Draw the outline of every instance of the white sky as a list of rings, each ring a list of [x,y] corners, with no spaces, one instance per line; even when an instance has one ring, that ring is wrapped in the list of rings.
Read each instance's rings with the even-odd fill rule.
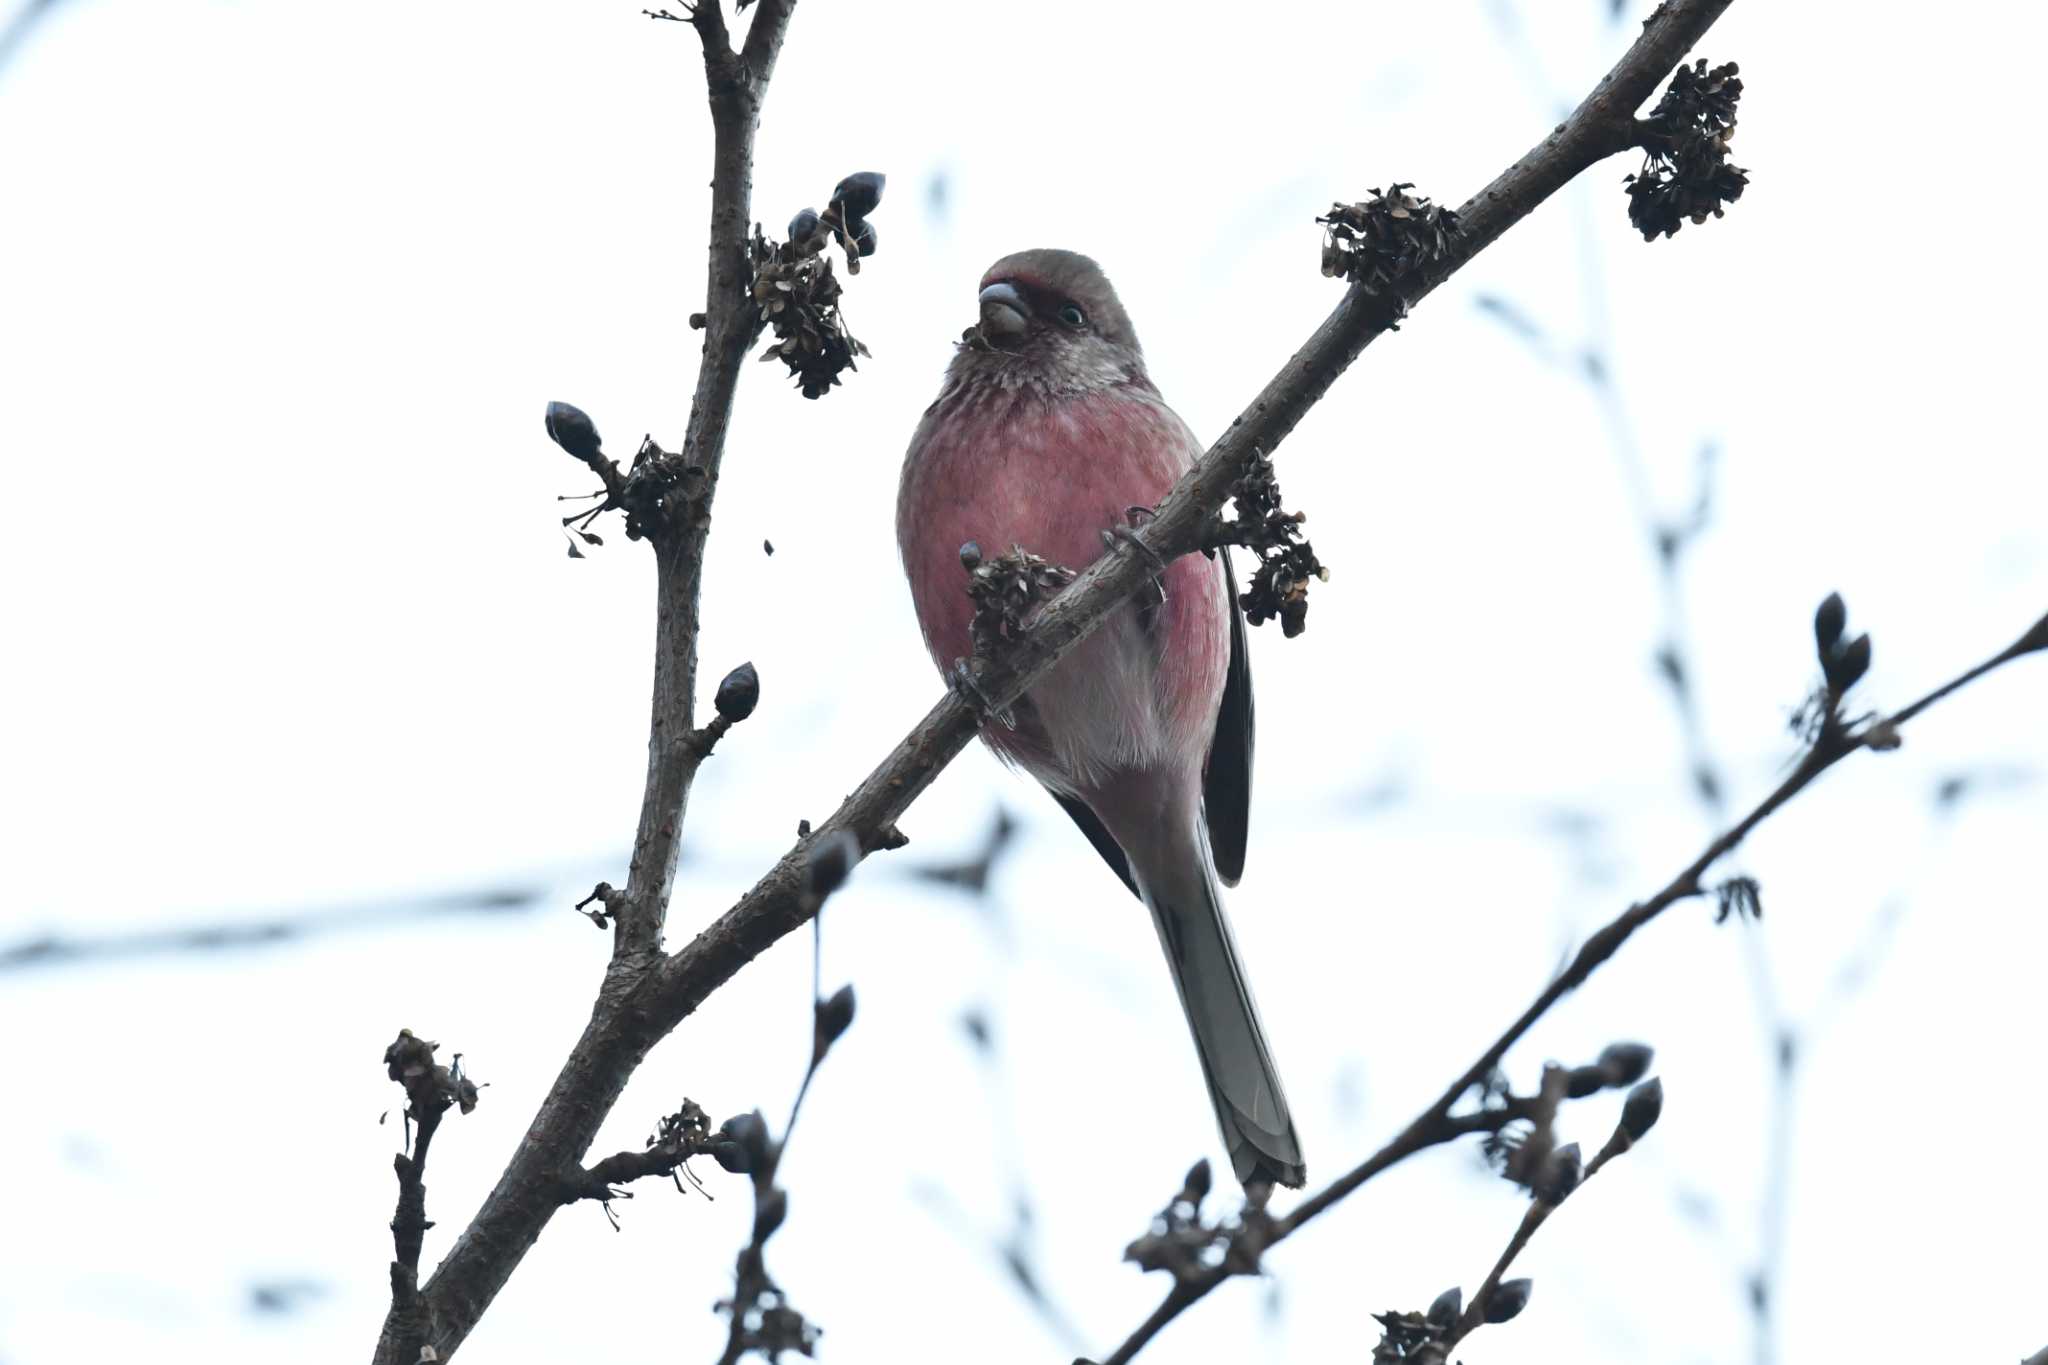
[[[129,929],[538,877],[556,885],[545,913],[346,935],[291,949],[6,976],[0,1002],[11,1094],[0,1149],[12,1192],[0,1260],[0,1361],[361,1359],[383,1312],[397,1096],[375,1061],[400,1024],[459,1048],[491,1089],[434,1145],[431,1260],[487,1190],[585,1014],[607,941],[561,907],[622,866],[644,763],[651,565],[622,535],[589,562],[564,559],[554,498],[588,482],[541,435],[546,400],[580,403],[623,454],[646,429],[675,443],[694,376],[709,146],[695,37],[626,3],[350,6],[73,0],[0,71],[0,364],[18,507],[0,549],[7,670],[1,936]],[[1663,607],[1607,429],[1584,387],[1478,314],[1478,293],[1508,295],[1568,346],[1608,341],[1659,508],[1684,508],[1703,441],[1721,445],[1714,526],[1688,561],[1685,598],[1710,740],[1745,805],[1784,769],[1787,713],[1811,680],[1810,610],[1832,588],[1877,642],[1866,702],[1893,707],[2005,643],[2048,606],[2048,486],[2032,400],[2047,279],[2031,242],[2044,191],[2011,149],[2031,125],[2041,19],[2016,8],[1985,26],[1740,3],[1702,51],[1744,67],[1740,161],[1754,183],[1727,219],[1647,247],[1627,228],[1617,159],[1519,227],[1368,355],[1282,449],[1283,484],[1333,570],[1300,641],[1258,632],[1261,800],[1236,918],[1318,1179],[1376,1148],[1519,1010],[1572,941],[1689,861],[1705,835],[1651,660]],[[1289,13],[1050,0],[1030,6],[806,4],[778,68],[757,164],[756,212],[773,225],[857,168],[889,173],[879,253],[846,302],[875,358],[826,401],[806,404],[763,365],[742,390],[709,568],[705,672],[755,660],[764,700],[699,781],[674,934],[704,923],[859,779],[938,695],[897,577],[891,513],[898,460],[990,259],[1031,244],[1087,249],[1119,282],[1164,391],[1200,433],[1218,432],[1332,304],[1312,216],[1398,178],[1455,203],[1535,141],[1627,42],[1600,5],[1327,5]],[[808,1100],[771,1267],[839,1360],[1067,1360],[976,1238],[1004,1227],[1019,1172],[1036,1202],[1041,1269],[1095,1352],[1107,1352],[1163,1292],[1117,1257],[1215,1137],[1149,925],[1045,800],[975,752],[904,820],[913,848],[865,867],[827,918],[825,978],[857,983],[861,1017]],[[1764,882],[1763,942],[1785,1007],[1817,1025],[1799,1098],[1783,1297],[1784,1360],[1884,1358],[1931,1330],[1954,1359],[2013,1358],[2048,1342],[2040,1134],[2044,666],[2030,660],[1932,713],[1891,757],[1857,756],[1762,831],[1737,865]],[[1689,908],[1654,926],[1512,1057],[1518,1081],[1622,1036],[1654,1042],[1670,1099],[1656,1135],[1553,1218],[1519,1266],[1538,1286],[1522,1319],[1473,1338],[1466,1360],[1731,1361],[1750,1351],[1741,1279],[1758,1243],[1768,1076],[1741,931]],[[1375,1312],[1478,1283],[1522,1209],[1463,1149],[1416,1159],[1273,1254],[1283,1314],[1250,1282],[1220,1291],[1152,1347],[1158,1362],[1368,1355]],[[711,1357],[747,1200],[706,1164],[718,1202],[644,1189],[615,1235],[593,1205],[559,1217],[466,1349],[478,1361]],[[678,1097],[783,1114],[807,1048],[808,937],[774,949],[655,1052],[599,1144],[634,1147]],[[903,865],[969,847],[1000,801],[1028,822],[988,912],[904,878]],[[1946,774],[1991,768],[2008,779],[1942,823],[1930,795]],[[300,1278],[326,1291],[293,1315],[251,1315],[250,1283]],[[956,1025],[970,1004],[992,1013],[1006,1064],[991,1078]],[[1896,926],[1858,992],[1833,984],[1889,906]],[[1571,1109],[1566,1134],[1597,1147],[1616,1104]],[[1576,849],[1555,832],[1565,812],[1596,822]]]

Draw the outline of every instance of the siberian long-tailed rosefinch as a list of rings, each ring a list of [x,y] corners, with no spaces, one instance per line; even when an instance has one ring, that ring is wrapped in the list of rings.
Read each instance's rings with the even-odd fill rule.
[[[1227,1149],[1239,1179],[1299,1186],[1305,1178],[1300,1146],[1219,895],[1218,878],[1235,885],[1245,854],[1254,719],[1244,629],[1227,560],[1192,555],[1168,565],[1152,598],[1124,605],[1029,692],[1008,724],[990,719],[981,733],[995,751],[1042,782],[1151,912],[1176,983]],[[999,260],[980,282],[980,321],[956,355],[907,452],[898,501],[899,542],[925,641],[943,672],[970,655],[973,614],[959,552],[971,540],[997,554],[1015,545],[1077,570],[1104,553],[1104,532],[1127,526],[1127,513],[1156,504],[1200,453],[1199,443],[1150,382],[1130,320],[1101,269],[1087,257],[1061,250],[1032,250]]]

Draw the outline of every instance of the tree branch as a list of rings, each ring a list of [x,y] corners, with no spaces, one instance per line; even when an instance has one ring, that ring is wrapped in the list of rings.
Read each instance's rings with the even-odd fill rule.
[[[693,728],[701,575],[711,511],[740,370],[762,322],[751,300],[747,242],[751,219],[752,158],[760,110],[796,0],[759,0],[741,52],[733,52],[719,0],[699,0],[688,16],[701,41],[714,137],[714,168],[703,354],[680,462],[686,493],[645,525],[657,562],[656,656],[647,777],[627,888],[607,908],[615,918],[614,952],[588,1023],[498,1183],[428,1283],[391,1310],[375,1354],[378,1365],[415,1365],[425,1347],[444,1360],[459,1347],[562,1202],[562,1192],[635,1068],[666,1029],[648,1029],[635,1004],[660,957],[662,928],[674,881],[690,782],[709,747]]]
[[[1264,1245],[1275,1245],[1385,1170],[1419,1152],[1473,1131],[1473,1116],[1452,1116],[1451,1109],[1496,1069],[1513,1046],[1557,1003],[1579,987],[1634,934],[1675,903],[1706,894],[1702,879],[1707,870],[1742,843],[1749,833],[1836,763],[1860,749],[1887,750],[1897,746],[1899,727],[1938,701],[1999,666],[2033,651],[2048,651],[2048,615],[2011,646],[1888,717],[1872,719],[1852,731],[1838,724],[1824,726],[1819,739],[1802,757],[1792,773],[1649,900],[1634,905],[1589,937],[1569,964],[1487,1050],[1398,1135],[1360,1165],[1306,1199],[1273,1225]],[[1126,1365],[1164,1326],[1234,1273],[1226,1266],[1178,1282],[1159,1306],[1102,1365]],[[1544,1216],[1533,1210],[1489,1282],[1489,1288]],[[1485,1292],[1477,1295],[1458,1336],[1470,1331],[1485,1306]],[[1592,1170],[1609,1158],[1604,1152]]]
[[[753,151],[762,104],[796,0],[760,0],[741,53],[732,51],[719,0],[701,0],[689,17],[700,37],[715,138],[703,352],[680,459],[694,481],[682,519],[652,529],[657,566],[656,660],[647,781],[624,902],[616,910],[615,959],[644,961],[659,952],[690,788],[699,758],[686,741],[693,727],[701,578],[715,495],[738,381],[749,349],[762,333],[762,317],[753,303],[747,246],[750,227]]]
[[[1329,317],[1129,540],[1107,553],[1042,608],[1010,649],[976,677],[992,709],[1008,707],[1156,572],[1153,556],[1169,559],[1198,549],[1209,517],[1228,500],[1231,485],[1257,455],[1270,453],[1368,344],[1398,324],[1405,312],[1568,181],[1595,163],[1635,144],[1634,112],[1731,0],[1672,0],[1646,23],[1644,34],[1571,117],[1458,211],[1462,226],[1445,257],[1424,267],[1397,298],[1352,285]],[[797,895],[807,852],[801,841],[737,904],[661,965],[655,1010],[665,1032],[755,956],[804,921]],[[864,853],[886,845],[893,823],[977,733],[975,709],[949,693],[810,838],[844,830],[856,836]]]
[[[949,693],[821,827],[801,840],[742,899],[680,951],[663,959],[659,947],[689,785],[699,583],[709,514],[740,365],[761,324],[746,297],[751,158],[760,105],[794,0],[761,0],[742,51],[734,55],[717,0],[700,0],[689,15],[701,38],[716,137],[705,349],[679,471],[697,481],[680,518],[649,529],[658,564],[658,638],[648,780],[628,888],[619,901],[614,956],[586,1027],[497,1186],[422,1292],[428,1327],[423,1339],[444,1359],[459,1346],[559,1206],[562,1187],[647,1051],[744,965],[815,912],[815,900],[803,895],[811,853],[820,840],[845,834],[862,855],[903,842],[893,823],[977,732],[978,714]],[[1402,275],[1393,288],[1353,284],[1321,326],[1130,539],[1083,571],[976,680],[982,695],[998,710],[1014,702],[1156,572],[1156,562],[1200,549],[1209,521],[1252,460],[1270,454],[1369,343],[1398,325],[1409,309],[1578,173],[1639,140],[1634,114],[1731,0],[1670,0],[1646,23],[1643,35],[1571,117],[1459,210],[1463,225],[1442,256]],[[418,1354],[394,1353],[379,1349],[379,1365],[412,1365]]]

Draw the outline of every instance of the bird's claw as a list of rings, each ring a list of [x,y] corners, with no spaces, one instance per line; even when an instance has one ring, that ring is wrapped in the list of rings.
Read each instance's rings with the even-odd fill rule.
[[[1130,544],[1153,568],[1150,598],[1141,605],[1141,610],[1149,612],[1163,606],[1167,599],[1163,577],[1169,563],[1138,536],[1134,527],[1154,515],[1151,508],[1134,506],[1125,510],[1127,524],[1112,527],[1101,532],[1101,538],[1106,549],[1114,549],[1118,543]]]
[[[971,662],[964,658],[956,658],[948,676],[948,688],[983,720],[995,720],[1008,729],[1016,729],[1014,710],[996,706],[980,686]]]

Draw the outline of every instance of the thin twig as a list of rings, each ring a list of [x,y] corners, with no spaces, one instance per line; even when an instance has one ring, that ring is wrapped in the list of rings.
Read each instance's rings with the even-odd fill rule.
[[[1903,722],[1992,668],[2033,650],[2048,649],[2048,617],[2016,645],[1958,676],[1894,715],[1871,721],[1853,732],[1833,729],[1802,757],[1792,773],[1651,898],[1634,905],[1589,937],[1569,964],[1487,1050],[1396,1137],[1360,1165],[1306,1199],[1276,1223],[1265,1245],[1275,1245],[1385,1170],[1414,1154],[1472,1130],[1451,1114],[1452,1107],[1497,1068],[1510,1049],[1557,1003],[1579,987],[1633,935],[1675,903],[1703,895],[1705,872],[1741,844],[1748,834],[1835,764],[1859,749],[1892,745]],[[1126,1365],[1160,1329],[1230,1276],[1230,1271],[1220,1268],[1176,1284],[1165,1300],[1101,1365]],[[2038,635],[2038,643],[2021,648]]]

